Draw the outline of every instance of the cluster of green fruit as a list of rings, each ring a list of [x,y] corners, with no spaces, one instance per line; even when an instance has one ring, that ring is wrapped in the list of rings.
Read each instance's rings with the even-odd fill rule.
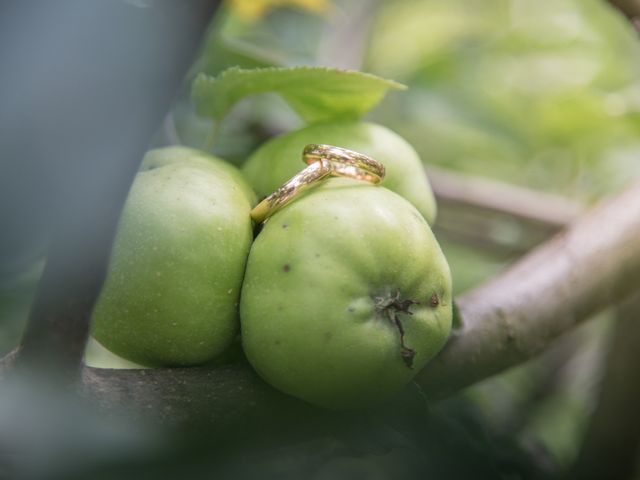
[[[448,265],[429,227],[435,216],[435,201],[417,154],[404,140],[384,127],[367,123],[353,122],[313,125],[270,140],[247,161],[242,171],[204,152],[180,146],[149,151],[134,182],[121,219],[106,283],[93,315],[92,334],[105,347],[125,358],[146,366],[186,366],[203,364],[223,354],[241,331],[242,348],[254,369],[272,386],[317,405],[338,408],[381,399],[401,389],[443,346],[451,328],[451,283]],[[380,187],[348,178],[333,178],[306,192],[268,219],[256,237],[249,213],[257,196],[266,196],[301,169],[300,152],[307,143],[333,144],[367,154],[384,164],[388,174]]]

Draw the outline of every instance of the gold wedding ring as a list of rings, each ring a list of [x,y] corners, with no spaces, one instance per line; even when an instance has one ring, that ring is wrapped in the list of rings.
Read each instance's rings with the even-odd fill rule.
[[[331,174],[335,176],[344,176],[366,181],[376,184],[381,182],[385,175],[385,168],[381,163],[364,154],[347,149],[330,145],[318,144],[309,144],[304,148],[302,156],[305,163],[311,164],[320,160],[328,160],[331,164],[332,170]]]
[[[318,144],[309,144],[304,149],[302,154],[303,160],[308,166],[289,180],[275,191],[264,199],[250,211],[250,216],[257,224],[265,221],[278,210],[288,203],[299,193],[311,187],[329,176],[343,176],[366,181],[376,184],[381,182],[385,175],[385,169],[382,164],[363,154],[350,150],[334,146]]]
[[[297,174],[271,194],[264,199],[255,207],[251,210],[250,215],[255,222],[260,223],[264,221],[278,210],[289,202],[294,196],[330,175],[331,171],[331,166],[328,161],[322,160],[313,163]]]

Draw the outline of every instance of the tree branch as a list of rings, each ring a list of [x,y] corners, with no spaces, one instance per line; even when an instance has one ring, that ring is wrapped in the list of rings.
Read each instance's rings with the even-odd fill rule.
[[[448,344],[438,357],[419,374],[418,380],[433,396],[442,396],[472,384],[531,358],[545,348],[552,340],[605,307],[620,302],[640,283],[640,184],[637,183],[625,192],[599,206],[576,222],[568,229],[529,254],[500,275],[459,298],[457,302],[461,327],[453,333]]]
[[[572,221],[585,210],[582,205],[559,196],[506,184],[502,182],[462,174],[432,167],[427,170],[438,204],[438,215],[434,229],[439,237],[480,248],[488,253],[503,257],[515,257],[524,254]]]
[[[618,322],[610,348],[599,400],[586,434],[582,447],[572,471],[572,478],[583,480],[607,478],[632,478],[637,454],[640,453],[640,384],[637,380],[640,369],[640,293],[638,293],[621,305],[618,311]]]
[[[215,425],[220,428],[231,427],[241,419],[244,423],[249,419],[273,415],[279,409],[306,408],[301,402],[277,392],[259,379],[252,369],[242,363],[215,368],[199,367],[192,368],[111,370],[85,367],[83,373],[83,393],[106,411],[126,411],[169,425],[197,428],[201,425]]]
[[[584,208],[579,204],[560,196],[541,192],[508,184],[491,179],[461,174],[434,167],[428,167],[427,173],[431,181],[434,193],[438,199],[438,205],[442,204],[454,206],[458,206],[486,213],[493,213],[514,218],[520,222],[560,229],[584,212]]]

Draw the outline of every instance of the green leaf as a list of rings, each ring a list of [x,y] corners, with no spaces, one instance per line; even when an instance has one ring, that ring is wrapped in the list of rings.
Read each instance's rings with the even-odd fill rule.
[[[280,94],[306,122],[311,123],[341,118],[355,118],[359,117],[375,106],[383,97],[388,89],[407,89],[404,85],[366,73],[322,67],[265,68],[247,69],[233,67],[226,70],[216,77],[200,74],[195,79],[192,88],[192,96],[199,114],[221,121],[237,101],[247,96],[260,93],[273,92]]]

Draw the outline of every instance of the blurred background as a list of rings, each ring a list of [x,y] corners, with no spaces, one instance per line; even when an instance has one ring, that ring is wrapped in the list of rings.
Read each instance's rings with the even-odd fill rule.
[[[595,202],[621,189],[640,172],[640,38],[629,21],[607,2],[596,0],[487,0],[483,2],[453,2],[442,0],[314,0],[266,1],[234,0],[224,3],[211,24],[200,53],[172,108],[150,146],[184,144],[203,149],[213,126],[210,120],[196,116],[189,94],[189,82],[199,71],[215,75],[229,67],[317,65],[362,70],[407,84],[409,91],[391,92],[367,119],[387,126],[407,139],[418,151],[441,198],[440,215],[435,229],[452,269],[455,293],[461,293],[491,277]],[[443,440],[448,446],[437,455],[477,459],[479,478],[553,478],[570,468],[577,456],[596,401],[604,359],[609,348],[614,314],[608,310],[561,339],[539,358],[471,388],[437,407],[427,445],[432,446]],[[42,268],[51,229],[46,202],[26,201],[20,196],[4,200],[0,265],[0,356],[10,352],[18,343]],[[242,100],[223,123],[214,153],[239,165],[267,138],[301,126],[301,121],[279,97],[266,94]],[[383,465],[370,454],[358,454],[356,461],[342,465],[343,451],[313,443],[275,452],[264,462],[274,471],[303,472],[309,449],[322,450],[326,462],[313,473],[318,478],[390,478],[398,463],[406,466],[412,460],[386,455]],[[510,196],[532,202],[542,218],[549,214],[551,226],[540,221],[526,222],[485,210],[471,212],[448,199],[448,172],[453,172],[491,203],[508,205]],[[26,188],[37,188],[36,173],[18,168],[4,157],[0,186],[18,182]],[[87,363],[99,366],[127,366],[94,344],[87,353]],[[434,478],[456,478],[452,461],[432,460]]]

